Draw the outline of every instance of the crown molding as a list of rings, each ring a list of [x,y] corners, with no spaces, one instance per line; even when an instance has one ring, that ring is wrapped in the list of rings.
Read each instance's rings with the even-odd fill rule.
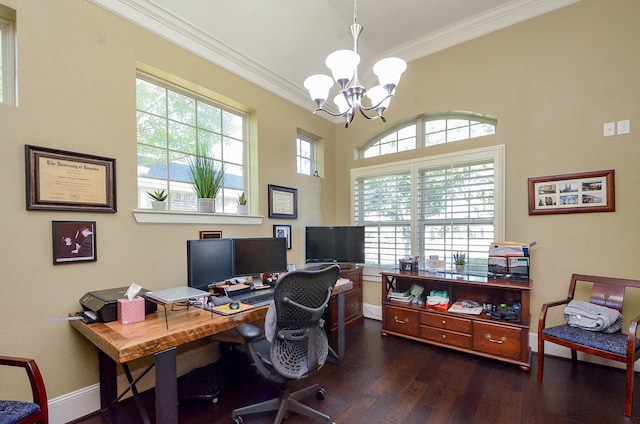
[[[195,27],[149,0],[88,0],[92,3],[121,17],[130,22],[151,32],[272,93],[306,110],[313,111],[315,104],[309,99],[307,91],[302,87],[287,80],[265,67]],[[407,43],[381,54],[379,58],[390,56],[398,56],[409,62],[507,27],[578,2],[580,0],[516,0],[475,16]],[[371,85],[374,81],[373,71],[369,69],[361,78],[365,85]],[[341,123],[343,119],[324,114],[318,115],[334,123]],[[327,103],[325,106],[335,112]]]

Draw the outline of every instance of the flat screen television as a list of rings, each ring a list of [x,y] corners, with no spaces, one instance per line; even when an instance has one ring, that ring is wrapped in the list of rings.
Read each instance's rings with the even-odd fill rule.
[[[227,280],[234,276],[233,245],[233,239],[213,239],[187,240],[187,258],[188,286],[207,291],[209,284]]]
[[[305,251],[305,263],[335,263],[356,264],[365,262],[364,247],[364,226],[311,226],[306,228]]]
[[[235,276],[255,276],[264,273],[279,273],[287,270],[287,257],[286,238],[236,238],[234,241],[234,250]]]

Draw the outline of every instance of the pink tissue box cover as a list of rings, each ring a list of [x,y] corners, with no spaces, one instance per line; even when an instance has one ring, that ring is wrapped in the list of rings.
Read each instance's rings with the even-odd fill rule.
[[[132,300],[126,299],[117,299],[117,311],[118,321],[122,324],[129,324],[144,321],[145,319],[145,300],[141,297],[137,297]]]

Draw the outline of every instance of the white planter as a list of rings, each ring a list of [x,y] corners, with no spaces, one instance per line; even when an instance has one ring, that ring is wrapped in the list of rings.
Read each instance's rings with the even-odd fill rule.
[[[248,215],[248,205],[238,205],[237,208],[237,214],[240,215]]]
[[[164,211],[167,210],[167,202],[165,201],[151,201],[151,205],[153,210],[160,210]]]
[[[464,264],[455,264],[456,271],[459,273],[463,273],[464,272],[465,266]]]
[[[215,199],[209,198],[198,198],[197,201],[198,212],[209,213],[215,213]]]

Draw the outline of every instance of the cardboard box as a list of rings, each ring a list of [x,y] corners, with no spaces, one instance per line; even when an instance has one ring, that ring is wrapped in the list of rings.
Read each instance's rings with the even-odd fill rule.
[[[137,297],[132,300],[126,299],[117,299],[117,314],[119,322],[124,325],[144,321],[145,319],[145,299],[141,297]]]

